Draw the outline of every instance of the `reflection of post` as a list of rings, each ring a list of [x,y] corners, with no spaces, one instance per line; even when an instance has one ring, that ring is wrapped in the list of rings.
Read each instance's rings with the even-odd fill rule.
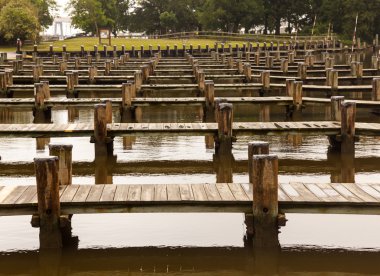
[[[36,138],[36,150],[45,150],[45,146],[50,143],[50,138],[48,137],[38,137],[40,138]]]
[[[68,122],[72,123],[73,122],[74,122],[79,119],[79,110],[75,107],[68,107]]]
[[[259,118],[260,122],[270,122],[270,106],[265,104],[260,104],[260,109]]]
[[[233,170],[234,158],[232,153],[230,152],[226,152],[228,153],[217,153],[213,155],[213,159],[215,167],[216,173],[216,183],[233,183]]]
[[[126,150],[132,150],[133,144],[135,143],[136,139],[136,137],[134,136],[124,136],[123,139],[123,149]]]
[[[291,144],[292,142],[293,147],[297,148],[301,146],[302,144],[302,134],[292,134],[287,136],[288,138],[288,140]]]
[[[205,141],[206,149],[214,149],[214,146],[215,140],[213,135],[206,135],[205,137]]]
[[[62,251],[59,248],[58,250],[54,249],[44,249],[39,251],[38,255],[39,271],[39,275],[59,276],[62,275],[61,266]]]

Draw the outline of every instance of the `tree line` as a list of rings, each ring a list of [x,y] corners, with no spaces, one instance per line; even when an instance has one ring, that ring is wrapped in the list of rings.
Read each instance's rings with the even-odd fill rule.
[[[356,18],[358,14],[358,24],[357,35],[363,39],[370,42],[375,34],[380,32],[380,0],[69,0],[68,10],[74,26],[81,29],[86,33],[96,35],[99,29],[106,27],[111,29],[114,35],[124,31],[143,32],[147,34],[161,34],[199,30],[210,31],[239,32],[258,32],[264,34],[274,33],[279,35],[281,26],[286,22],[286,32],[309,35],[313,32],[315,34],[325,34],[330,31],[340,35],[344,39],[352,38]],[[36,40],[41,29],[52,24],[52,12],[56,6],[55,0],[0,0],[0,41],[15,41],[16,38]]]

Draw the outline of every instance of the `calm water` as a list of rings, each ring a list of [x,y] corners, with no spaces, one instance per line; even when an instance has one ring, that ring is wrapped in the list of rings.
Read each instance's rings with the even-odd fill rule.
[[[151,274],[236,275],[268,274],[279,275],[356,275],[367,274],[380,275],[380,220],[378,216],[289,214],[287,226],[281,229],[280,239],[282,250],[277,254],[271,253],[270,258],[263,253],[255,253],[244,244],[245,227],[243,214],[114,214],[74,215],[73,220],[73,235],[79,238],[78,248],[68,248],[60,254],[38,251],[38,229],[30,228],[30,216],[10,217],[0,217],[0,275],[147,275]],[[108,174],[114,184],[140,183],[144,184],[157,183],[175,184],[182,183],[215,183],[217,179],[213,157],[214,150],[206,148],[205,137],[148,136],[125,139],[117,137],[114,142],[114,153],[117,157],[117,163]],[[328,141],[325,136],[263,136],[239,137],[233,148],[233,182],[248,182],[247,165],[247,142],[261,139],[270,142],[272,152],[278,154],[280,161],[280,182],[298,181],[309,182],[330,182],[340,176],[341,165],[327,157]],[[0,143],[0,185],[35,184],[33,161],[34,156],[48,155],[47,147],[37,150],[37,140],[30,138],[8,139],[1,138]],[[356,183],[380,183],[380,144],[378,138],[363,138],[356,146],[355,179]],[[88,138],[50,138],[51,143],[73,143],[73,184],[95,184],[94,149]],[[161,108],[142,108],[138,119],[142,122],[201,122],[202,116],[200,108],[194,107]],[[284,107],[271,106],[240,105],[234,107],[235,121],[286,121]],[[0,110],[0,123],[32,123],[31,110]],[[324,106],[305,109],[303,120],[324,120],[329,118],[329,111]],[[93,109],[81,109],[76,112],[75,122],[93,122]],[[69,116],[67,110],[53,109],[53,122],[66,124]],[[371,113],[359,110],[358,121],[380,122],[379,117]],[[118,111],[114,109],[114,121],[118,122]]]

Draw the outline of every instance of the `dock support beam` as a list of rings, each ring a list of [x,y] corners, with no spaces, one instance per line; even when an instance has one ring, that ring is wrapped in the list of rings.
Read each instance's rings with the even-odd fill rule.
[[[59,191],[58,168],[58,157],[47,157],[45,158],[34,158],[37,187],[38,205],[38,212],[40,232],[39,236],[40,240],[40,249],[57,249],[62,248],[62,239],[60,227],[60,208]]]

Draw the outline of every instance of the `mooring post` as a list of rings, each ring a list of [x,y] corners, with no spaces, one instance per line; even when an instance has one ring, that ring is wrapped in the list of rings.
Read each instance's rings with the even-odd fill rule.
[[[373,78],[372,83],[372,100],[375,101],[380,101],[380,78]]]
[[[288,74],[288,70],[289,62],[287,59],[281,59],[281,71],[286,74],[287,72]]]
[[[327,69],[326,70],[326,85],[331,87],[332,92],[337,90],[338,88],[338,71],[334,69],[329,68]]]
[[[252,178],[254,173],[252,171],[252,160],[254,155],[265,155],[269,154],[269,143],[265,142],[257,141],[253,142],[249,142],[248,145],[248,167],[249,183],[253,183],[253,179]],[[246,213],[245,216],[246,233],[245,238],[246,241],[252,241],[252,239],[254,234],[253,219],[253,214],[251,213]],[[252,192],[252,189],[251,191],[248,192]]]
[[[244,63],[243,71],[246,78],[246,82],[251,82],[252,77],[252,73],[251,64],[249,63]]]
[[[130,122],[131,122],[134,117],[134,112],[135,108],[132,105],[132,99],[136,97],[135,86],[133,82],[122,83],[122,103],[120,112],[121,116],[121,122],[125,123]]]
[[[58,167],[58,157],[47,157],[43,158],[34,158],[37,187],[38,208],[38,212],[40,232],[39,236],[40,240],[40,249],[58,249],[62,247],[62,237],[60,227],[60,209],[59,190]]]
[[[265,67],[270,69],[273,68],[273,57],[271,56],[267,56],[266,59],[266,63]]]
[[[220,103],[218,109],[218,115],[216,119],[218,124],[218,136],[216,140],[216,145],[215,150],[216,154],[230,154],[232,149],[233,129],[232,130],[233,118],[233,105],[228,103]]]
[[[342,154],[354,156],[355,154],[355,131],[356,109],[356,103],[354,102],[343,102],[341,108],[341,152]]]
[[[42,66],[40,65],[32,65],[33,78],[33,82],[35,83],[39,82],[40,77],[42,74],[41,75],[42,70]]]
[[[286,96],[291,97],[293,97],[293,95],[295,79],[286,79]]]
[[[302,80],[305,80],[307,77],[307,67],[305,63],[301,62],[302,63],[298,63],[298,78]]]
[[[66,61],[62,61],[60,62],[59,63],[59,70],[62,75],[66,73],[65,72],[67,69],[67,63]]]
[[[302,98],[303,86],[303,82],[301,81],[295,81],[294,84],[293,101],[293,105],[295,109],[299,111],[302,110]]]
[[[260,76],[261,78],[262,89],[260,89],[259,94],[260,92],[260,96],[262,96],[267,92],[269,91],[271,86],[270,75],[270,71],[266,70],[262,71]]]
[[[278,157],[275,155],[254,155],[252,158],[251,168],[252,176],[250,177],[253,189],[253,218],[254,216],[253,227],[254,235],[253,244],[254,248],[279,248],[278,231],[279,224],[278,223]]]
[[[111,68],[112,64],[110,60],[106,60],[105,63],[105,68],[104,75],[106,76],[110,75]]]
[[[49,155],[58,157],[59,162],[58,163],[58,171],[59,185],[71,185],[72,183],[72,147],[74,146],[67,144],[49,144]]]
[[[203,115],[204,113],[204,121],[207,122],[214,122],[215,120],[215,95],[214,97],[215,90],[214,85],[214,81],[210,80],[206,80],[208,81],[205,81],[205,105]]]
[[[74,98],[77,96],[75,92],[75,86],[79,84],[79,72],[77,71],[71,71],[73,72],[68,72],[66,73],[67,89],[67,97],[70,98]]]
[[[107,134],[107,121],[106,104],[101,103],[103,104],[97,104],[95,105],[94,114],[94,135],[91,140],[95,145],[95,158],[99,157],[103,157],[107,156],[107,141],[108,143]]]
[[[198,86],[200,90],[201,94],[204,94],[205,86],[205,74],[203,70],[201,69],[199,70],[198,71]]]
[[[342,108],[341,108],[344,101],[344,96],[332,96],[331,99],[331,120],[334,121],[341,122],[341,120]]]
[[[141,88],[143,81],[142,71],[140,70],[136,70],[134,74],[134,78],[135,90],[137,94],[141,89]]]
[[[96,66],[95,65],[91,65],[88,69],[89,74],[88,72],[89,77],[88,81],[91,85],[92,84],[96,83],[96,78],[98,75],[98,71]]]

